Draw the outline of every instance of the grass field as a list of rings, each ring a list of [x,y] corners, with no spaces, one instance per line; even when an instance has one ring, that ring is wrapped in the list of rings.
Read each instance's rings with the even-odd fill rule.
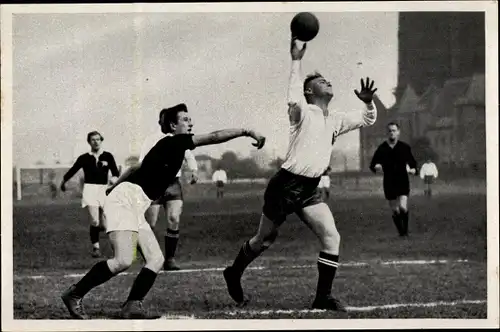
[[[154,313],[172,318],[225,318],[229,319],[278,318],[487,318],[486,211],[486,197],[484,193],[450,192],[439,189],[431,200],[417,194],[410,198],[411,218],[409,240],[397,237],[386,203],[379,193],[349,195],[345,192],[333,190],[333,195],[328,203],[333,211],[342,239],[340,258],[342,263],[334,283],[334,293],[348,305],[350,310],[347,314],[309,310],[315,291],[317,276],[316,261],[319,245],[313,234],[293,215],[280,230],[280,235],[274,246],[252,264],[243,276],[243,287],[252,300],[246,307],[236,309],[226,291],[221,269],[231,262],[243,242],[253,234],[258,224],[263,195],[258,193],[230,192],[223,201],[211,197],[187,199],[182,220],[180,243],[176,254],[183,271],[160,274],[144,305]],[[15,204],[13,221],[14,241],[14,319],[68,319],[68,315],[59,297],[60,293],[85,273],[97,261],[89,256],[88,221],[78,202],[62,201],[49,204]],[[141,264],[137,262],[131,269],[92,291],[84,302],[90,317],[111,319],[116,317]],[[101,245],[106,255],[112,254],[106,236],[101,234]],[[158,237],[163,248],[161,232]]]

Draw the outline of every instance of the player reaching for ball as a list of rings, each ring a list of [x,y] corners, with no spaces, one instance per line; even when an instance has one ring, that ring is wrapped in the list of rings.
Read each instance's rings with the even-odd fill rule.
[[[278,234],[278,229],[290,214],[295,213],[319,237],[321,248],[317,262],[319,275],[313,308],[346,311],[345,306],[331,295],[332,284],[339,264],[339,254],[340,236],[336,228],[334,219],[328,205],[324,203],[317,187],[321,176],[328,167],[335,137],[364,126],[372,125],[376,121],[377,111],[372,101],[374,92],[374,83],[367,78],[366,82],[361,81],[361,90],[354,93],[364,104],[363,110],[357,110],[344,114],[329,109],[329,104],[333,96],[331,83],[319,73],[309,74],[303,82],[300,72],[301,60],[306,50],[306,44],[299,48],[296,38],[292,36],[290,49],[292,64],[288,94],[288,112],[290,132],[288,149],[285,160],[280,170],[270,179],[264,195],[264,204],[259,226],[255,235],[243,244],[233,264],[225,269],[223,273],[230,296],[240,305],[246,303],[241,285],[241,278],[247,266],[273,244]]]
[[[151,203],[162,197],[169,186],[175,181],[184,159],[186,150],[192,150],[199,146],[218,144],[240,137],[247,136],[254,138],[256,142],[252,144],[259,149],[263,147],[265,142],[265,137],[251,130],[241,129],[227,129],[201,135],[191,135],[192,123],[188,114],[175,108],[169,111],[179,116],[173,116],[166,114],[170,126],[177,126],[176,135],[164,137],[147,153],[142,162],[127,169],[112,187],[108,188],[104,206],[104,210],[107,217],[106,229],[114,250],[114,257],[95,264],[87,274],[77,283],[64,292],[62,299],[72,317],[79,319],[87,319],[86,315],[82,305],[82,299],[92,289],[104,283],[121,272],[129,268],[133,261],[135,248],[139,245],[142,254],[146,260],[146,264],[137,276],[133,284],[128,297],[122,309],[122,317],[127,319],[140,318],[150,318],[144,313],[142,302],[154,283],[158,273],[164,264],[164,258],[156,237],[146,219],[144,213]]]

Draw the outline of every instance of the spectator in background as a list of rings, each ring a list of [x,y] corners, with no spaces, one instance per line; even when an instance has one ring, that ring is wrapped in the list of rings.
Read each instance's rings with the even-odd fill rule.
[[[218,168],[213,174],[212,177],[212,181],[215,183],[216,187],[217,194],[217,198],[223,198],[224,192],[224,186],[227,182],[227,176],[226,172],[222,169]]]
[[[420,176],[422,180],[424,180],[426,187],[424,192],[426,196],[430,198],[432,195],[432,190],[431,186],[434,181],[438,176],[438,171],[436,166],[429,157],[427,160],[422,166],[420,170]]]

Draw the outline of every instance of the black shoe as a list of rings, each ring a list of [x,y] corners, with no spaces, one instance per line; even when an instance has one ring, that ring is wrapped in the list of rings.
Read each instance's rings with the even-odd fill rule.
[[[121,318],[126,319],[148,319],[148,317],[144,311],[142,301],[128,301],[123,305],[121,313]]]
[[[227,285],[228,292],[231,297],[236,303],[242,305],[245,301],[243,291],[241,285],[241,277],[238,273],[234,272],[233,267],[228,267],[224,270],[223,275]]]
[[[99,248],[94,247],[92,250],[91,255],[93,258],[97,258],[101,257],[101,253]]]
[[[180,268],[176,263],[175,259],[174,258],[170,258],[165,261],[163,269],[166,271],[176,271],[180,270]]]
[[[347,312],[347,310],[345,306],[338,300],[332,297],[333,296],[327,296],[329,297],[315,298],[315,299],[312,305],[312,309],[333,310],[343,312]]]
[[[72,318],[84,320],[89,318],[88,317],[85,312],[82,303],[82,298],[77,296],[74,294],[75,286],[73,285],[63,293],[61,297],[69,312]]]

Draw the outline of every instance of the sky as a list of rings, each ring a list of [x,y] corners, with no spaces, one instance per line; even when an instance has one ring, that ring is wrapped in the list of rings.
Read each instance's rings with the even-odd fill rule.
[[[137,154],[145,137],[158,129],[157,120],[160,109],[185,102],[193,120],[195,133],[204,133],[225,128],[251,127],[268,137],[264,154],[276,157],[285,155],[288,142],[288,120],[286,110],[286,95],[291,61],[289,53],[290,23],[294,13],[120,13],[116,14],[16,14],[13,20],[13,162],[18,165],[34,164],[38,160],[50,165],[57,160],[64,164],[72,163],[78,155],[87,151],[86,133],[98,129],[105,138],[103,147],[114,154],[119,163],[132,154]],[[309,43],[302,64],[303,74],[316,70],[332,81],[335,96],[330,106],[334,111],[347,112],[364,107],[352,91],[360,86],[359,78],[368,76],[375,81],[378,96],[389,107],[394,101],[392,92],[397,82],[397,12],[321,12],[316,14],[320,22],[320,30],[317,37]],[[240,138],[224,144],[194,149],[195,155],[207,154],[217,158],[225,151],[233,150],[243,157],[248,156],[254,149],[249,138]],[[357,165],[360,133],[356,131],[339,138],[334,149],[337,154],[347,153],[351,165]]]

